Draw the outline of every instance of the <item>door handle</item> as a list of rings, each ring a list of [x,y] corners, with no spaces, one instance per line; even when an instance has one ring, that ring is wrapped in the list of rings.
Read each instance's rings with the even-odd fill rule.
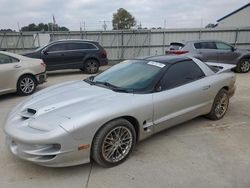
[[[20,65],[15,65],[14,68],[20,68],[22,66]]]
[[[210,85],[206,85],[208,86],[205,86],[201,89],[205,90],[207,90],[212,86]]]

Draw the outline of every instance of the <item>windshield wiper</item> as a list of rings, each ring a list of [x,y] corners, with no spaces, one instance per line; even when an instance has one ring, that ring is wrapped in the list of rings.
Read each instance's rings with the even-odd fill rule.
[[[118,92],[133,93],[134,91],[134,89],[122,88],[114,85],[108,82],[94,81],[88,78],[83,81],[85,81],[91,85],[100,85],[108,88],[114,91]]]
[[[116,88],[112,89],[113,91],[120,92],[130,93],[134,93],[134,89],[122,88]]]

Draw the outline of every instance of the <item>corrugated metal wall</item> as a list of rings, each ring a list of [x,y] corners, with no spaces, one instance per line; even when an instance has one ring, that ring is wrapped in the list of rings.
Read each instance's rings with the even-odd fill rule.
[[[27,32],[23,33],[0,33],[0,48],[15,52],[19,52],[31,50],[50,41],[64,39],[85,39],[97,41],[107,49],[109,59],[113,60],[120,59],[126,59],[140,56],[157,55],[164,54],[164,49],[172,42],[184,42],[189,40],[206,39],[222,40],[236,46],[237,47],[246,49],[250,49],[250,28],[246,29],[237,29],[190,29],[156,30],[142,30],[120,31],[100,31],[66,32],[44,33]],[[48,38],[43,36],[48,35]],[[46,39],[49,41],[44,41]]]

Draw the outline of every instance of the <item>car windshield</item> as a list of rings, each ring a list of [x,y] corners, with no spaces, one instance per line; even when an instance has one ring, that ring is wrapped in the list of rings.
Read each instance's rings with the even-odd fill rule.
[[[161,72],[162,68],[166,66],[165,64],[157,63],[157,62],[138,60],[127,60],[116,65],[104,72],[98,75],[92,79],[92,83],[101,84],[108,86],[110,86],[111,89],[119,91],[127,91],[127,93],[130,89],[132,91],[141,90],[147,88],[153,82],[157,75]]]

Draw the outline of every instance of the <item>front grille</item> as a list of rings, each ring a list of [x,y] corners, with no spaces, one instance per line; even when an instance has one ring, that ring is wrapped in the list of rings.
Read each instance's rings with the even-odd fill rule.
[[[10,148],[12,152],[13,153],[24,159],[32,161],[41,162],[50,160],[54,158],[59,154],[60,154],[61,145],[59,144],[44,144],[34,145],[26,144],[14,141],[15,140],[11,140],[10,143]]]

